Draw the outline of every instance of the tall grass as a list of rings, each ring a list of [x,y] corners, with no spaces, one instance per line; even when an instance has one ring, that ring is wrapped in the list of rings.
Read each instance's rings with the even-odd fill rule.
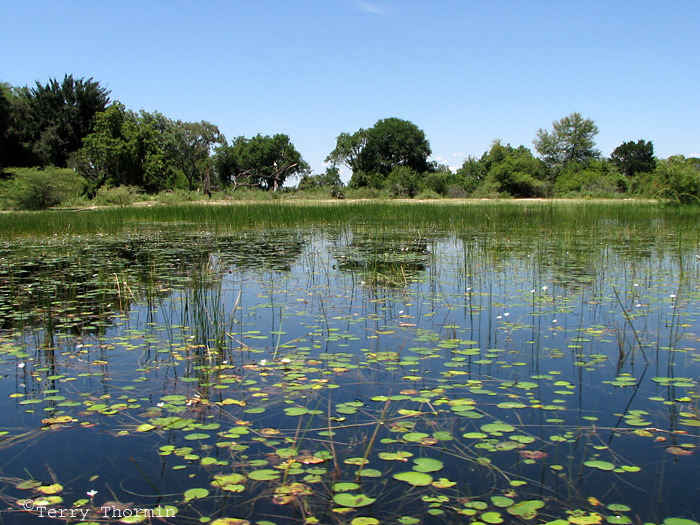
[[[76,235],[100,233],[111,234],[127,231],[160,231],[168,228],[202,230],[217,232],[246,228],[289,227],[312,225],[349,224],[385,224],[389,226],[427,226],[454,230],[475,229],[507,232],[516,229],[567,225],[574,228],[593,219],[601,219],[600,227],[629,223],[650,225],[654,219],[677,220],[688,226],[695,224],[700,217],[700,208],[664,208],[654,203],[609,201],[574,202],[570,201],[459,201],[417,202],[404,201],[346,202],[272,201],[263,203],[240,203],[225,205],[212,205],[204,203],[193,203],[136,207],[90,209],[81,211],[53,210],[38,212],[17,212],[0,214],[0,238],[9,239],[27,236]]]

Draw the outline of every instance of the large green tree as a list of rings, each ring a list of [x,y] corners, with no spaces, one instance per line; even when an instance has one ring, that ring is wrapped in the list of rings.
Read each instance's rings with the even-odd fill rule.
[[[599,131],[593,120],[583,118],[579,113],[575,112],[553,123],[553,128],[551,132],[544,129],[539,129],[533,142],[536,150],[548,166],[557,172],[571,163],[583,163],[588,160],[598,158],[599,152],[595,147],[595,136]]]
[[[545,163],[534,157],[529,149],[524,146],[514,148],[508,144],[504,146],[500,140],[495,140],[492,144],[490,150],[483,155],[481,161],[486,172],[482,187],[483,194],[505,194],[515,197],[523,198],[544,196],[546,189],[545,182],[547,171]]]
[[[419,175],[432,170],[434,166],[427,160],[431,153],[431,149],[424,132],[410,121],[394,118],[380,119],[372,128],[359,130],[353,134],[341,133],[337,138],[336,147],[325,160],[334,164],[343,164],[352,169],[356,186],[368,185],[362,181],[384,181],[397,167],[406,167]]]
[[[29,132],[27,99],[22,96],[23,90],[13,87],[7,83],[0,83],[0,171],[3,167],[20,166],[30,166],[34,164],[32,152],[32,144]]]
[[[205,174],[213,148],[217,144],[225,144],[225,138],[220,132],[217,126],[206,121],[197,122],[183,122],[178,120],[174,124],[168,141],[171,159],[187,178],[190,191],[194,189],[194,182],[199,179]]]
[[[26,104],[25,113],[22,119],[26,134],[26,140],[30,142],[33,155],[32,163],[39,165],[51,165],[65,167],[70,154],[81,148],[83,139],[93,131],[94,117],[98,112],[103,112],[109,103],[109,91],[91,78],[87,79],[74,79],[72,75],[66,75],[62,81],[51,79],[46,85],[36,81],[36,86],[32,88],[23,88],[20,93]]]
[[[123,105],[117,102],[95,117],[95,130],[84,139],[82,148],[72,156],[70,163],[88,182],[88,193],[94,195],[102,185],[114,186],[125,185],[139,186],[149,192],[155,192],[165,188],[173,173],[173,168],[169,155],[167,140],[169,136],[168,120],[158,114],[151,114],[143,112],[139,115],[126,109]]]
[[[273,136],[264,136],[259,134],[251,138],[238,137],[228,146],[218,148],[214,164],[220,181],[225,184],[232,184],[236,187],[243,186],[255,186],[267,190],[275,190],[283,186],[286,181],[291,178],[308,174],[310,169],[286,134],[277,134]]]
[[[610,160],[623,174],[629,177],[636,175],[638,173],[652,173],[656,166],[656,160],[654,156],[654,149],[651,141],[640,140],[635,143],[634,141],[625,142],[619,146],[612,152]]]
[[[336,147],[328,156],[325,160],[333,165],[344,165],[354,172],[362,170],[361,159],[361,155],[367,144],[369,132],[363,128],[352,134],[345,132],[341,133],[337,138],[336,143]]]

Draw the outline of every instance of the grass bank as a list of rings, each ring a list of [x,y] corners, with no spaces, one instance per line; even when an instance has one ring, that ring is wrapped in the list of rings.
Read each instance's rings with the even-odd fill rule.
[[[101,233],[108,234],[129,231],[159,231],[170,228],[200,230],[216,232],[245,228],[290,227],[309,225],[354,224],[371,224],[400,225],[457,229],[470,228],[509,229],[523,227],[545,227],[549,224],[565,222],[575,226],[577,222],[597,217],[607,220],[632,220],[674,217],[690,224],[699,220],[700,209],[664,207],[652,201],[588,200],[530,200],[368,201],[335,201],[283,200],[285,201],[218,203],[196,202],[147,206],[104,207],[76,210],[51,210],[36,212],[12,212],[0,214],[0,237],[6,239],[24,236],[78,235]]]

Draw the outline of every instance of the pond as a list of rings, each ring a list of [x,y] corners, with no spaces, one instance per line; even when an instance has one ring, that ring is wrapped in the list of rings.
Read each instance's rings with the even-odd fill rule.
[[[370,217],[350,213],[345,219],[296,221],[250,228],[229,217],[218,227],[180,220],[125,223],[110,233],[16,235],[0,243],[0,516],[6,523],[122,523],[301,524],[536,523],[693,525],[700,517],[698,469],[700,342],[700,241],[695,212],[636,206],[511,204],[449,209],[440,220],[418,221],[415,209]]]

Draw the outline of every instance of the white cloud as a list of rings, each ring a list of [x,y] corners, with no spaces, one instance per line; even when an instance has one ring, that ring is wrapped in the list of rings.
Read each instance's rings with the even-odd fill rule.
[[[452,155],[455,157],[462,157],[463,155],[463,153],[453,153]]]
[[[389,13],[387,9],[371,3],[362,1],[356,2],[356,6],[361,10],[371,14],[381,15],[385,15]]]

